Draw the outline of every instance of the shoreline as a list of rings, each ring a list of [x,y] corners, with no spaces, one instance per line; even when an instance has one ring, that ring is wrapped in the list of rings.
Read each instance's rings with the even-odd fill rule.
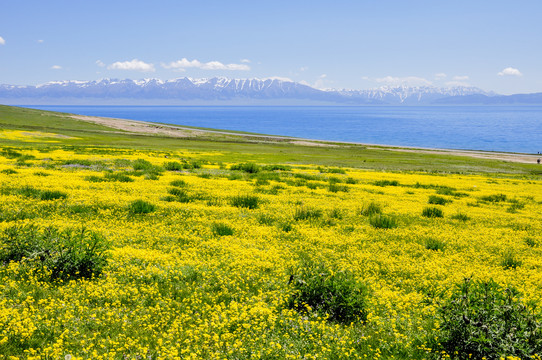
[[[66,115],[75,120],[90,122],[125,132],[181,138],[201,137],[207,134],[214,134],[241,137],[248,141],[279,143],[287,142],[294,145],[305,146],[333,147],[346,146],[363,146],[369,148],[377,148],[381,150],[430,154],[440,155],[463,156],[485,159],[528,164],[535,164],[542,154],[532,154],[459,149],[428,148],[422,147],[377,144],[311,139],[286,136],[259,134],[216,129],[199,128],[180,125],[175,125],[136,120],[102,117],[71,114]]]

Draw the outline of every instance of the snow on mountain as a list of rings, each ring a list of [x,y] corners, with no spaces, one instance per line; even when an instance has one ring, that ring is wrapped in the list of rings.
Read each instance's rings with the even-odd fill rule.
[[[376,89],[362,90],[320,90],[285,78],[243,79],[232,79],[223,77],[199,78],[183,77],[171,80],[149,79],[132,80],[128,79],[102,79],[94,81],[55,81],[35,86],[0,85],[0,102],[11,103],[15,100],[46,104],[50,102],[61,103],[69,98],[69,104],[92,102],[98,104],[106,102],[111,103],[141,102],[150,103],[162,101],[173,104],[194,101],[200,103],[245,101],[246,103],[271,101],[295,103],[316,103],[360,105],[365,104],[386,105],[424,105],[442,103],[455,103],[477,99],[488,99],[498,95],[473,87],[458,86],[447,88],[439,88],[431,86],[384,86]]]

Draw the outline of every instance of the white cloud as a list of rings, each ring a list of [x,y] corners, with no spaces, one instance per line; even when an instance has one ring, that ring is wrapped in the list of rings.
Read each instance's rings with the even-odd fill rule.
[[[248,59],[243,59],[242,58],[241,63],[250,63],[252,62]]]
[[[44,40],[40,39],[36,41],[38,42],[36,43],[44,43]]]
[[[179,71],[184,71],[188,68],[196,68],[204,70],[221,70],[242,71],[246,71],[251,70],[249,66],[245,64],[224,64],[218,61],[212,61],[203,63],[195,59],[191,61],[185,58],[181,58],[183,59],[167,64],[162,64],[162,67]]]
[[[100,67],[104,67],[107,65],[100,60],[98,60],[94,63]]]
[[[438,74],[434,74],[436,75],[434,76],[436,80],[441,80],[447,77],[447,74],[443,73],[436,73]]]
[[[5,40],[0,36],[0,45],[4,45],[5,44]]]
[[[319,89],[325,89],[325,79],[327,78],[327,74],[321,74],[318,78],[313,86],[314,88]]]
[[[455,80],[457,81],[450,81],[445,83],[446,86],[449,87],[458,87],[467,86],[471,86],[470,84],[464,81],[459,81]]]
[[[286,82],[293,82],[293,80],[287,77],[273,76],[272,77],[268,77],[261,79],[264,80],[278,80]]]
[[[107,69],[114,70],[132,70],[146,72],[154,72],[155,68],[153,64],[143,62],[137,59],[132,59],[134,60],[121,62],[116,62],[108,66]]]
[[[310,68],[306,67],[301,67],[300,70],[301,71],[303,72],[304,71],[308,70]]]
[[[409,86],[428,86],[432,84],[432,82],[424,78],[412,76],[404,77],[397,77],[387,76],[383,78],[377,78],[375,82],[381,83],[392,86],[406,85]]]
[[[469,80],[469,76],[464,75],[462,76],[454,76],[453,79],[455,81],[464,81]]]
[[[520,77],[524,75],[518,70],[518,69],[510,67],[507,67],[497,74],[500,76],[516,76]]]
[[[62,67],[58,65],[55,65],[51,66],[51,69],[55,70],[59,70],[63,68]]]

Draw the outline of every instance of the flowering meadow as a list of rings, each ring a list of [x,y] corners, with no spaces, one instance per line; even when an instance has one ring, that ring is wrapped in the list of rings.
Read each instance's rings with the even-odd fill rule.
[[[540,307],[542,300],[542,181],[538,175],[484,174],[450,174],[409,171],[389,172],[342,167],[218,160],[216,151],[146,150],[123,148],[53,146],[38,148],[7,146],[0,151],[0,359],[424,359],[475,358],[487,353],[489,358],[537,358],[541,344]],[[520,325],[503,326],[504,331],[474,320],[475,310],[448,310],[465,303],[478,285],[485,289],[483,300],[503,298],[506,320],[519,315]],[[454,321],[462,324],[460,339],[480,328],[472,343],[486,343],[477,354],[472,344],[446,346],[454,341]],[[504,337],[516,336],[512,347],[491,348]],[[522,334],[510,335],[520,326]],[[492,316],[494,309],[483,308]]]

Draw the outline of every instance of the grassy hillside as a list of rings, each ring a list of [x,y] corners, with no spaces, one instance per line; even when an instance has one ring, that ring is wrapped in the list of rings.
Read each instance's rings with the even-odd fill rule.
[[[356,146],[299,146],[277,139],[208,133],[182,138],[136,134],[76,120],[66,115],[6,107],[0,110],[0,359],[462,359],[539,358],[542,353],[542,322],[539,308],[542,300],[542,222],[542,181],[535,165]]]

